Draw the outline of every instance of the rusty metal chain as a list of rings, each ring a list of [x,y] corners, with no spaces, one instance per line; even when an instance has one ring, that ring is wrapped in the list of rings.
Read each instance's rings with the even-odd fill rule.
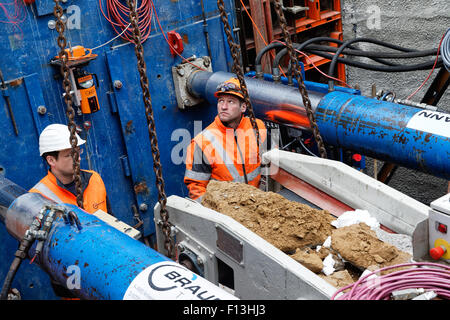
[[[233,60],[232,72],[235,73],[240,83],[240,84],[249,115],[253,129],[256,134],[258,161],[260,157],[260,136],[259,129],[256,122],[256,118],[250,100],[247,87],[244,79],[244,75],[242,67],[240,63],[240,52],[238,46],[234,41],[232,36],[231,29],[228,19],[223,0],[217,0],[217,4],[220,14],[222,22],[224,26],[224,30],[227,37],[227,41],[230,49]]]
[[[168,220],[170,218],[166,208],[167,199],[164,188],[165,184],[162,175],[162,166],[160,160],[160,156],[153,113],[152,104],[149,87],[149,81],[146,72],[146,64],[144,58],[144,51],[143,49],[141,35],[138,24],[138,18],[135,6],[135,0],[127,0],[127,3],[130,10],[129,15],[135,46],[135,52],[138,62],[137,66],[140,76],[140,82],[142,90],[149,135],[153,159],[153,167],[156,178],[156,186],[158,190],[158,201],[160,205],[160,213],[163,223],[162,228],[165,238],[165,248],[168,254],[168,257],[173,258],[174,250],[174,241],[171,235],[171,226]]]
[[[279,18],[280,24],[287,49],[291,60],[292,70],[296,79],[298,83],[298,88],[302,98],[306,111],[313,133],[315,139],[318,146],[319,152],[322,158],[327,158],[327,154],[325,146],[322,138],[319,131],[314,114],[312,110],[311,103],[305,86],[300,72],[298,70],[298,65],[299,67],[297,56],[295,51],[287,28],[287,24],[282,8],[282,0],[275,0],[274,3],[275,9]]]
[[[76,189],[77,206],[83,209],[83,203],[82,186],[80,173],[79,152],[77,148],[78,141],[76,135],[75,112],[73,108],[72,89],[70,78],[70,70],[68,66],[68,54],[66,50],[66,39],[64,34],[65,30],[65,26],[62,20],[63,13],[63,9],[60,5],[58,0],[54,0],[55,4],[53,12],[56,19],[56,29],[58,33],[57,43],[60,49],[59,58],[61,64],[61,68],[60,70],[63,77],[64,99],[67,106],[66,113],[68,120],[68,125],[70,133],[71,156],[73,161],[74,178]]]

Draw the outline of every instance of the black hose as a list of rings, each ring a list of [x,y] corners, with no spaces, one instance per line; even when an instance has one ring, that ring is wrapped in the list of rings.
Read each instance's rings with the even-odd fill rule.
[[[346,55],[366,57],[367,58],[375,57],[378,58],[401,59],[417,58],[421,57],[434,56],[437,54],[437,48],[428,50],[401,53],[389,52],[383,52],[369,51],[357,50],[346,48],[342,53]],[[322,45],[317,45],[311,44],[302,50],[308,53],[310,49],[311,50],[330,52],[336,52],[339,48],[330,46]]]
[[[295,50],[296,49],[302,52],[304,48],[311,44],[315,42],[326,41],[339,44],[342,45],[344,42],[340,40],[328,37],[318,37],[316,38],[310,39],[300,44],[294,43]],[[277,68],[279,64],[282,57],[287,53],[287,49],[284,49],[279,52],[274,60],[273,67],[273,68]],[[376,57],[368,57],[371,59],[377,62],[388,65],[396,65],[386,61],[385,61]],[[348,48],[352,48],[354,47],[350,47]]]
[[[417,50],[406,48],[396,45],[387,43],[379,40],[367,38],[356,38],[347,41],[342,44],[336,52],[333,58],[330,65],[328,74],[330,77],[334,77],[336,65],[337,63],[337,59],[344,49],[350,45],[354,43],[360,42],[364,42],[371,43],[387,47],[393,49],[405,52],[412,52]],[[329,91],[334,91],[334,80],[331,79],[328,81],[329,85]]]
[[[326,41],[334,43],[341,44],[341,46],[344,42],[340,40],[328,37],[317,37],[308,40],[300,44],[294,44],[295,49],[299,51],[303,51],[304,48],[311,44],[315,42]],[[274,60],[273,65],[273,70],[277,69],[281,59],[287,53],[287,49],[282,49],[277,55]],[[379,63],[381,63],[390,66],[395,66],[398,64],[393,63],[380,59],[376,57],[367,57]],[[291,70],[292,66],[289,62],[289,65],[287,73],[289,75],[291,74]],[[410,50],[410,49],[399,47],[405,50]],[[395,45],[385,44],[388,46],[393,46]],[[348,48],[354,48],[352,47],[348,46],[350,47]]]
[[[0,295],[0,300],[7,300],[9,291],[12,283],[17,272],[22,262],[26,257],[28,253],[29,249],[34,241],[34,238],[30,241],[26,235],[21,242],[19,248],[15,253],[15,257],[11,265],[7,275],[4,281]]]
[[[411,65],[400,65],[379,58],[401,59],[423,57],[429,56],[437,54],[437,49],[433,49],[420,51],[414,49],[402,47],[397,45],[374,39],[362,38],[354,39],[346,42],[351,42],[342,47],[346,43],[340,40],[328,37],[317,37],[308,40],[300,44],[294,44],[295,48],[300,51],[306,51],[326,58],[332,60],[333,58],[338,62],[357,67],[373,71],[386,72],[404,72],[428,69],[432,67],[435,62],[428,62]],[[363,51],[351,46],[352,43],[361,41],[372,43],[392,49],[400,51],[402,53],[388,52],[383,52]],[[373,65],[343,58],[336,54],[333,55],[323,51],[339,52],[345,54],[365,57],[385,65],[386,66]],[[281,60],[287,52],[286,47],[278,53],[273,62],[273,69],[272,73],[277,70]],[[336,43],[342,45],[338,48],[329,46],[313,45],[314,42],[319,42],[326,41]],[[292,66],[289,64],[287,74],[290,75]],[[442,63],[440,58],[438,64]]]
[[[280,42],[274,42],[266,46],[262,49],[260,50],[255,59],[255,67],[256,77],[258,78],[262,76],[262,72],[261,61],[264,54],[269,51],[275,48],[283,47],[286,45]]]
[[[412,65],[397,65],[393,66],[373,65],[361,62],[340,57],[338,57],[337,62],[346,64],[347,65],[373,71],[386,72],[405,72],[423,70],[431,69],[434,65],[435,59],[431,61]],[[319,55],[330,60],[336,55],[334,54],[328,54],[324,52],[312,50],[308,52]],[[436,67],[442,67],[442,59],[439,57]]]
[[[0,295],[0,300],[7,300],[9,291],[11,287],[12,282],[21,264],[22,260],[21,258],[15,257],[11,265],[7,275],[4,281],[4,282]]]

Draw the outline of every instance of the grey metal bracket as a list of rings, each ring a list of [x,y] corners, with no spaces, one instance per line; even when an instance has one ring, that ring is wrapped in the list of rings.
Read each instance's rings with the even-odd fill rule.
[[[178,65],[172,67],[172,72],[176,96],[178,108],[184,110],[188,108],[192,107],[201,103],[204,99],[193,96],[189,91],[187,85],[189,77],[195,72],[200,70],[199,67],[206,71],[212,72],[212,68],[211,61],[210,57],[206,56],[197,58],[195,56],[188,59],[184,62]]]

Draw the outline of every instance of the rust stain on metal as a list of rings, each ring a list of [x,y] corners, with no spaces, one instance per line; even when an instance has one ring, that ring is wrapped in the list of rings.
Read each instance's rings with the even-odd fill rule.
[[[409,141],[408,140],[403,134],[394,134],[393,137],[394,142],[405,144]]]
[[[134,190],[136,194],[143,193],[148,193],[149,191],[149,190],[145,181],[143,181],[134,185]]]
[[[21,85],[23,82],[23,78],[17,78],[19,79],[11,80],[9,83],[10,86],[13,87]]]
[[[430,137],[433,135],[431,133],[427,133],[424,139],[425,142],[429,143],[430,141]]]
[[[187,44],[189,43],[188,35],[187,34],[183,34],[185,35],[182,35],[183,42]]]
[[[134,131],[133,122],[132,120],[129,120],[126,125],[125,131],[127,132],[125,133],[132,133]]]

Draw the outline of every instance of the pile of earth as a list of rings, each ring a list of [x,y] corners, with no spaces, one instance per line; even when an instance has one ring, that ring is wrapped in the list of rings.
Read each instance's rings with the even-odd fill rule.
[[[364,269],[374,270],[389,266],[408,262],[411,256],[392,245],[381,241],[370,227],[362,223],[336,229],[331,223],[336,218],[325,210],[318,210],[304,204],[289,200],[278,194],[271,192],[265,192],[247,184],[219,181],[210,181],[202,201],[202,205],[229,216],[240,223],[326,280],[336,287],[340,288],[356,281]],[[336,271],[328,276],[323,273],[323,260],[331,254],[336,263],[334,267]],[[331,235],[331,246],[327,247],[323,246],[324,241]]]

